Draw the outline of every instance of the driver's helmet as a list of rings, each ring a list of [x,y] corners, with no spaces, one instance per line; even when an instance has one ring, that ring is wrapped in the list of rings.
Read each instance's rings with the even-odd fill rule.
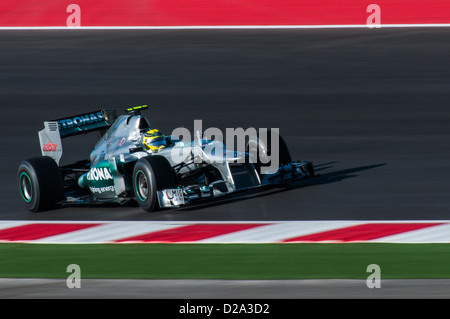
[[[152,129],[148,131],[143,135],[143,137],[142,142],[143,146],[146,151],[151,153],[153,152],[157,152],[161,150],[167,146],[166,138],[164,134],[162,133],[157,129]]]

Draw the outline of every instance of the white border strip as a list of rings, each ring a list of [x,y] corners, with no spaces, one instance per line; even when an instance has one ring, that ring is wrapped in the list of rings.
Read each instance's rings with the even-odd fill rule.
[[[204,30],[209,30],[254,29],[340,29],[365,28],[370,29],[393,28],[445,28],[450,27],[450,23],[446,23],[442,24],[379,24],[381,25],[374,24],[370,25],[366,24],[346,25],[236,25],[214,26],[82,26],[78,27],[56,26],[26,27],[0,26],[0,31],[3,30]]]

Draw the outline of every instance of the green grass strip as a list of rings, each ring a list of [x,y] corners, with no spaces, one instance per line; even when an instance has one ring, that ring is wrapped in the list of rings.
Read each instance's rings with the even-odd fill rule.
[[[380,265],[382,278],[450,278],[450,244],[383,244],[379,243],[345,244],[83,244],[35,244],[5,243],[0,245],[0,277],[9,278],[67,278],[69,274],[66,270],[68,265],[75,264],[80,266],[82,278],[163,279],[288,279],[331,278],[366,279],[370,273],[366,272],[368,264]]]

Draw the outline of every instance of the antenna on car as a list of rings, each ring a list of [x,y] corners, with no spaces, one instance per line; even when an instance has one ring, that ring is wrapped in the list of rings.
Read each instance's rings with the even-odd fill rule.
[[[125,110],[127,114],[140,115],[140,113],[143,109],[144,110],[148,109],[148,105],[140,105],[142,106],[137,106],[129,108],[128,108]]]
[[[104,118],[107,123],[107,124],[112,125],[117,118],[117,115],[115,110],[110,110],[102,109],[101,112]]]

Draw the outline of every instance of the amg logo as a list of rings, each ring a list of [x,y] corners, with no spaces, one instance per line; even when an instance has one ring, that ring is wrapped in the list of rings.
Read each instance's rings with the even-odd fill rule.
[[[81,115],[75,116],[76,117],[60,120],[58,121],[59,127],[63,129],[69,128],[74,126],[78,126],[92,123],[101,121],[104,119],[103,115],[101,111],[99,111],[99,112]]]
[[[113,178],[109,170],[109,168],[103,167],[98,168],[94,167],[88,173],[86,177],[88,178],[86,179],[90,181],[95,180],[95,181],[102,180],[108,180]]]

